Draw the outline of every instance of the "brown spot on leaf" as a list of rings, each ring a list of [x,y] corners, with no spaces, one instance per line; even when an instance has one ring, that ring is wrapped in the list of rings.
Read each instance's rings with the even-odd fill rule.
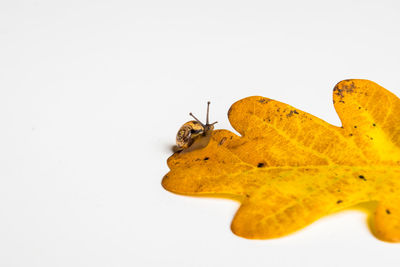
[[[289,119],[289,117],[293,116],[293,114],[299,114],[296,110],[292,110],[286,115]]]
[[[224,137],[220,140],[219,144],[220,146],[223,145],[223,144],[226,140],[228,138]]]
[[[343,90],[348,93],[353,93],[355,88],[355,85],[353,81],[349,82],[351,83],[346,82],[348,83],[343,83],[342,90]]]
[[[337,87],[335,87],[334,90],[334,94],[335,94],[341,97],[342,99],[344,97],[342,89],[340,89]]]
[[[263,98],[257,101],[260,103],[265,104],[266,104],[272,100],[267,98]]]
[[[345,81],[336,85],[334,89],[334,94],[335,94],[341,98],[341,100],[342,100],[344,96],[343,92],[344,93],[353,93],[355,88],[355,86],[354,81]],[[341,102],[343,101],[339,101]]]
[[[389,209],[386,209],[386,213],[388,214],[392,214],[391,213]]]
[[[228,111],[228,117],[230,117],[232,110],[233,109],[232,106],[231,106]]]

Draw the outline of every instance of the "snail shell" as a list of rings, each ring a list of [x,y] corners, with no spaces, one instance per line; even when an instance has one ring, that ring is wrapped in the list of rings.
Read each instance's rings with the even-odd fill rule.
[[[176,144],[177,146],[180,150],[185,149],[192,145],[194,141],[195,137],[197,137],[205,132],[203,125],[196,121],[189,121],[184,124],[179,130],[176,137]]]

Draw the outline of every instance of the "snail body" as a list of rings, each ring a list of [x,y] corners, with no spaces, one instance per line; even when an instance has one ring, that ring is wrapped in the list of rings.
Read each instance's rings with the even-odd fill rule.
[[[191,113],[188,114],[196,120],[187,122],[181,126],[176,136],[176,151],[181,151],[193,147],[194,143],[197,143],[197,141],[206,141],[206,137],[209,139],[211,133],[214,128],[214,126],[217,122],[209,124],[209,108],[210,102],[208,102],[207,109],[206,124],[204,124],[200,121]],[[199,142],[202,143],[209,143],[207,142]]]

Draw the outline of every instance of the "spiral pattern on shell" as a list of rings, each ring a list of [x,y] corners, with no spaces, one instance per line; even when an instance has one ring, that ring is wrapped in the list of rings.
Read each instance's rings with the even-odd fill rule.
[[[193,142],[192,135],[195,134],[200,134],[204,132],[204,130],[203,126],[196,121],[190,121],[186,123],[179,129],[179,130],[176,137],[176,143],[179,148],[184,149],[189,147]]]

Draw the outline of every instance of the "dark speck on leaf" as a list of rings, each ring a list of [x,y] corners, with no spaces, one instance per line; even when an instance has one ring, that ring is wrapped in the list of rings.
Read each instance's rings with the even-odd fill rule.
[[[359,175],[359,178],[365,181],[367,181],[365,177],[363,175]]]
[[[258,163],[257,167],[260,168],[265,166],[265,164],[263,163]]]
[[[339,200],[335,203],[339,204],[343,202],[342,200]]]
[[[223,145],[223,144],[226,140],[228,138],[224,137],[220,140],[219,144],[220,146]]]
[[[386,213],[388,214],[392,214],[391,213],[389,209],[386,209]]]
[[[205,161],[209,160],[209,157],[205,157],[204,159]]]
[[[232,111],[232,107],[230,107],[230,109],[228,111],[228,117],[229,117]]]
[[[285,116],[290,117],[294,115],[292,114],[299,114],[296,110],[292,110]]]
[[[354,126],[354,128],[357,128],[357,126]]]
[[[376,124],[375,123],[372,124],[375,128]]]

